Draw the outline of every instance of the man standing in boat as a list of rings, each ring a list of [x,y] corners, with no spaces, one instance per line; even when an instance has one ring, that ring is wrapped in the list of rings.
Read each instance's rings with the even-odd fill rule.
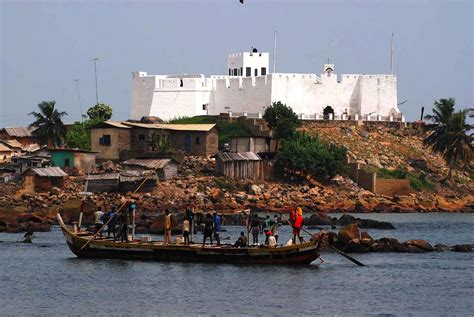
[[[218,247],[220,244],[220,239],[219,232],[221,231],[222,217],[216,213],[214,213],[214,237],[217,242]]]
[[[172,227],[171,216],[169,209],[165,209],[165,213],[164,230],[164,243],[167,244],[171,244],[171,231]]]
[[[208,237],[210,239],[210,243],[212,247],[212,238],[214,230],[215,230],[214,225],[214,221],[212,216],[208,213],[206,216],[203,235],[203,246],[205,246],[205,243]]]
[[[298,237],[300,242],[300,243],[305,241],[303,237],[300,236],[300,232],[303,224],[303,212],[300,206],[296,209],[296,213],[294,223],[292,223],[293,231],[293,244],[296,244],[296,237]]]
[[[102,231],[101,229],[104,223],[103,220],[104,213],[102,212],[102,208],[103,207],[99,206],[97,211],[94,213],[95,219],[95,233],[99,232],[100,230],[100,234],[99,235],[101,239],[102,237]]]
[[[262,229],[260,220],[258,216],[258,214],[254,214],[254,216],[252,220],[251,221],[250,229],[249,229],[252,233],[253,239],[253,243],[254,245],[258,245],[258,241],[259,235]]]

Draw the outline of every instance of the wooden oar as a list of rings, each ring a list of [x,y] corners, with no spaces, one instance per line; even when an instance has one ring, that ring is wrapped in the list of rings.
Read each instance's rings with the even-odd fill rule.
[[[348,259],[354,263],[359,266],[365,266],[364,264],[350,256],[349,255],[330,244],[324,242],[317,237],[315,235],[303,228],[300,229],[304,231],[304,232],[308,234],[314,238],[320,241],[321,243],[337,252],[339,254],[343,256]],[[288,223],[288,224],[292,225],[290,221],[283,215],[282,216]]]
[[[109,218],[109,220],[90,238],[81,248],[81,250],[85,248],[99,233],[103,230],[112,219],[113,218]],[[143,185],[148,179],[148,177],[146,177],[143,181],[137,188],[133,193],[132,195],[136,193]],[[115,217],[117,217],[120,213],[122,209],[127,203],[127,201],[125,201],[120,207],[117,211]]]

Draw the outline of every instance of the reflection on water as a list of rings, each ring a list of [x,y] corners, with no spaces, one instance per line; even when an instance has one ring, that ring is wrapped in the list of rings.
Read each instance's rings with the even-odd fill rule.
[[[0,315],[164,315],[264,315],[280,316],[303,315],[362,315],[366,314],[389,315],[468,315],[472,312],[474,253],[378,254],[354,255],[368,267],[358,267],[334,253],[323,253],[324,263],[320,265],[318,260],[307,266],[295,267],[228,265],[181,263],[162,263],[142,261],[78,259],[69,251],[60,231],[56,228],[50,233],[35,233],[36,238],[32,244],[17,243],[23,238],[21,234],[0,234],[0,280]],[[402,240],[410,238],[425,238],[431,243],[474,243],[472,228],[474,224],[473,216],[466,214],[449,214],[371,215],[362,216],[396,223],[397,231],[368,230],[372,236],[392,236]],[[241,228],[228,226],[225,235],[232,237],[231,242],[239,235]],[[281,229],[282,244],[290,238],[289,227]],[[194,239],[200,241],[201,235]]]

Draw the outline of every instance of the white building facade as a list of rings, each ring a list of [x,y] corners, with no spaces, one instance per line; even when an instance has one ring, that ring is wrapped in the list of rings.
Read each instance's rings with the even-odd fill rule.
[[[279,101],[291,107],[303,119],[351,119],[397,121],[404,120],[397,106],[397,80],[395,75],[384,74],[380,75],[350,74],[335,75],[334,64],[324,64],[323,74],[268,73],[269,53],[259,53],[255,49],[251,52],[233,53],[228,56],[228,75],[212,76],[180,74],[176,75],[149,75],[145,72],[134,72],[132,79],[132,98],[131,115],[132,119],[139,119],[143,116],[157,116],[164,120],[185,116],[190,117],[200,115],[217,115],[221,113],[256,114],[263,113],[265,108],[275,102]]]

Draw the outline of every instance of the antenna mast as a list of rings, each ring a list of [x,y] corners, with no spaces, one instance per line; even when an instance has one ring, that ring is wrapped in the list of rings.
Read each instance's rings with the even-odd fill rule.
[[[391,46],[390,63],[390,74],[393,74],[393,56],[394,40],[394,33],[392,33],[391,40]]]
[[[274,39],[273,56],[273,73],[277,72],[276,71],[276,53],[277,37],[277,33],[275,29],[274,31]]]
[[[79,86],[79,79],[75,79],[77,90],[79,104],[81,116],[81,122],[83,125],[83,116],[82,105],[80,93]]]
[[[96,63],[99,59],[97,58],[95,58],[91,60],[94,62],[95,77],[96,99],[96,104],[99,104],[98,93],[97,75],[97,73]]]

